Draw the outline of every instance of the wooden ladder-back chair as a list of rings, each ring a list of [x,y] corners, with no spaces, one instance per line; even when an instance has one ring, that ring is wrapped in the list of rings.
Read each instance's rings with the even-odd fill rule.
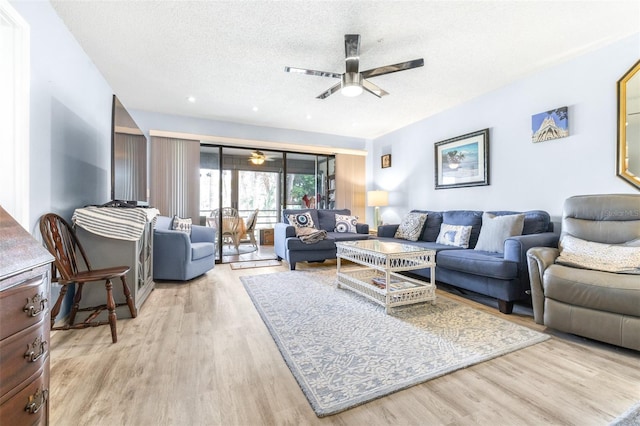
[[[112,342],[117,343],[116,314],[115,308],[127,304],[133,319],[138,315],[128,286],[125,277],[130,268],[126,266],[120,266],[98,269],[92,269],[83,248],[71,226],[60,216],[50,213],[42,216],[40,220],[40,230],[47,248],[55,258],[52,275],[52,281],[57,282],[62,286],[59,296],[51,312],[51,330],[63,330],[76,329],[109,324],[111,329]],[[106,289],[106,304],[93,307],[79,308],[84,284],[104,281]],[[63,326],[53,327],[69,285],[77,283],[73,304],[68,319]],[[112,287],[112,281],[115,277],[121,279],[126,302],[118,304],[114,302]],[[93,311],[82,323],[75,323],[76,314],[82,311]],[[105,308],[108,312],[108,321],[101,321],[95,320]],[[81,262],[86,266],[86,270],[81,270]]]

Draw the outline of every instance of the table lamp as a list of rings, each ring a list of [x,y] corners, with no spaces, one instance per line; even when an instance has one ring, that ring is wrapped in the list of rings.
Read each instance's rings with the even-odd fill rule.
[[[374,212],[374,227],[376,231],[380,223],[379,219],[379,206],[388,206],[388,191],[375,190],[377,191],[368,191],[367,193],[368,207],[375,207]]]

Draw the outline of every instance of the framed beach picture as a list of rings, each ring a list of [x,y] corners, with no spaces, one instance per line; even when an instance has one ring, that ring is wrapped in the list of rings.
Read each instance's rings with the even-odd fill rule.
[[[435,143],[435,189],[441,189],[476,186],[484,186],[489,185],[489,129],[485,129]]]
[[[563,107],[537,114],[532,116],[532,142],[536,143],[565,137],[569,136],[568,119],[568,107]]]

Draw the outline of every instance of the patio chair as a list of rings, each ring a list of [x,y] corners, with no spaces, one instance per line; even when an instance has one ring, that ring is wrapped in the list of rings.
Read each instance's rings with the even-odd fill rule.
[[[244,221],[240,218],[236,209],[231,207],[224,207],[220,209],[214,209],[212,211],[207,219],[207,225],[214,228],[218,228],[220,221],[220,216],[222,219],[222,231],[219,233],[223,241],[234,245],[237,251],[240,242],[240,238],[244,233]]]
[[[255,226],[256,226],[259,209],[255,209],[248,217],[245,224],[246,230],[245,234],[250,240],[251,244],[255,247],[257,247],[257,244],[255,236]]]

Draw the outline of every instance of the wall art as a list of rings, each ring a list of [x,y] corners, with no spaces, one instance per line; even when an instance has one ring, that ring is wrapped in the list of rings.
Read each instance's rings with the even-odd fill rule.
[[[435,189],[444,189],[451,188],[489,185],[489,129],[485,129],[435,143]]]
[[[537,114],[532,116],[532,141],[535,143],[561,138],[569,136],[568,119],[568,107],[563,107]]]

